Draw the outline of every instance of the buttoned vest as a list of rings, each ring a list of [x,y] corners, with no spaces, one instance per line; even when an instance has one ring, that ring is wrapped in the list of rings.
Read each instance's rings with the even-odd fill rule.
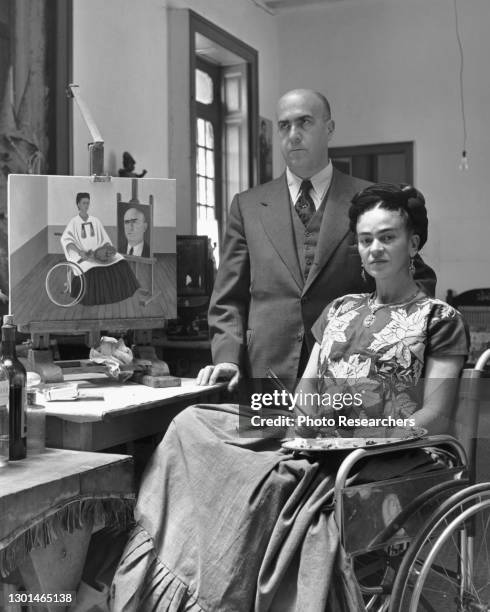
[[[307,227],[304,226],[292,204],[291,207],[291,212],[294,231],[296,249],[301,270],[305,281],[308,277],[313,263],[318,242],[319,233],[328,197],[328,190],[320,206],[310,221]]]

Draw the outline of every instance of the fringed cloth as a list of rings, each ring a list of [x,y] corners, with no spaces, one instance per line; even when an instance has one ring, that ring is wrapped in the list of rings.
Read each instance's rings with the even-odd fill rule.
[[[143,479],[135,515],[137,524],[120,562],[112,587],[112,612],[226,612],[305,611],[309,612],[340,611],[359,612],[363,605],[357,584],[339,546],[339,534],[332,514],[322,511],[332,500],[333,477],[336,467],[297,456],[280,448],[278,440],[239,437],[237,407],[232,405],[189,407],[174,420],[151,460]]]
[[[0,541],[0,575],[4,578],[10,574],[34,548],[48,546],[59,538],[62,532],[67,532],[71,533],[89,523],[101,524],[105,523],[115,527],[125,528],[133,522],[134,499],[127,499],[116,497],[95,499],[91,496],[87,498],[78,498],[64,503],[49,513],[40,516],[27,527],[21,527]]]
[[[49,546],[64,531],[70,533],[89,523],[104,523],[123,528],[132,524],[135,499],[132,478],[132,464],[130,458],[117,455],[48,449],[45,453],[19,461],[9,463],[7,467],[0,470],[0,576],[5,577],[20,564],[33,548]]]

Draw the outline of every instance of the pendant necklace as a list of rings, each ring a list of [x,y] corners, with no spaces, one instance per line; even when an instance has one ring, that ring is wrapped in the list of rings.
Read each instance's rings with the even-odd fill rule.
[[[385,307],[392,306],[398,306],[402,304],[407,303],[413,300],[419,293],[421,289],[417,289],[417,291],[406,299],[395,303],[387,303],[375,304],[376,293],[369,297],[367,305],[370,311],[370,312],[365,318],[363,322],[363,327],[369,328],[374,323],[376,319],[376,315],[377,311]]]

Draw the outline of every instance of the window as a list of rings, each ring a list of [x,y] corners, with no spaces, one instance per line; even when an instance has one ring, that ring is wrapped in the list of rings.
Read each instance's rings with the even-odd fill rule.
[[[227,221],[228,207],[234,194],[255,184],[257,179],[257,123],[258,119],[257,62],[257,52],[196,14],[191,13],[191,42],[194,46],[194,108],[190,108],[195,128],[190,149],[195,151],[196,184],[195,199],[196,212],[195,219],[195,232],[209,236],[214,249],[214,256],[217,262]]]
[[[169,71],[168,88],[169,138],[168,142],[169,160],[169,176],[176,178],[177,204],[177,226],[180,234],[196,234],[206,231],[215,246],[213,254],[217,262],[228,213],[228,207],[234,194],[256,184],[258,164],[258,54],[254,49],[188,9],[169,8]],[[184,72],[190,78],[181,78]]]
[[[218,67],[198,58],[196,62],[195,78],[196,104],[196,197],[197,210],[196,219],[196,234],[211,237],[211,245],[220,245],[221,195],[221,114],[220,91],[220,71]]]

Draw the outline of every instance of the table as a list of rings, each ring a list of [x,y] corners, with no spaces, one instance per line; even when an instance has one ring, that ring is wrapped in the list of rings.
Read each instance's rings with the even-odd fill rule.
[[[104,394],[104,400],[85,400],[53,402],[41,401],[41,397],[38,393],[39,403],[46,405],[47,423],[47,446],[61,448],[90,451],[96,451],[127,443],[147,436],[164,432],[173,418],[187,406],[197,403],[219,403],[222,399],[222,392],[226,385],[222,383],[205,387],[196,385],[194,379],[182,379],[182,387],[153,388],[133,383],[120,384],[104,377],[79,382],[80,393],[96,395]]]
[[[8,577],[15,568],[19,570],[24,587],[30,593],[59,593],[63,591],[75,591],[78,587],[94,522],[125,526],[131,518],[134,504],[134,491],[132,458],[121,455],[82,452],[48,448],[44,453],[32,456],[20,461],[9,462],[6,467],[0,469],[0,575],[8,581]],[[52,608],[60,612],[64,607]]]

